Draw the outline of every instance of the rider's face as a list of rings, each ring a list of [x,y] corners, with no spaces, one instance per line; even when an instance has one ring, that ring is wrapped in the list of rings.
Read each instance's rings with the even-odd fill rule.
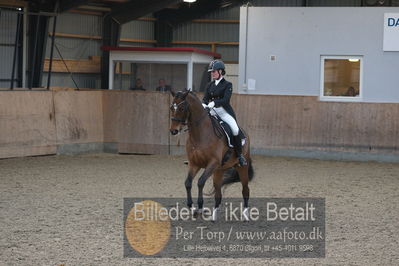
[[[212,80],[216,80],[220,78],[221,74],[220,75],[220,70],[214,70],[210,72],[212,73],[211,74]]]

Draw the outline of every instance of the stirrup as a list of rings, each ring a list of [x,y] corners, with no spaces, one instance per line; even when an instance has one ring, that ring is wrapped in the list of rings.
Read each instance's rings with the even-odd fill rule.
[[[242,154],[238,156],[239,165],[242,166],[246,166],[247,164],[247,162]]]

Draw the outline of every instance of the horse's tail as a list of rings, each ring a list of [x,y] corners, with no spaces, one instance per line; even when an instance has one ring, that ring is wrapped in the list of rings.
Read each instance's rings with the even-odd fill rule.
[[[235,168],[231,168],[224,173],[222,187],[224,187],[223,191],[224,190],[226,189],[228,185],[238,182],[240,182],[239,174]],[[248,167],[248,174],[249,180],[250,182],[253,178],[255,174],[252,164],[252,160],[250,159],[249,158]],[[205,195],[209,196],[215,194],[215,190],[214,188],[210,191],[211,192]]]
[[[224,175],[222,186],[228,185],[233,183],[240,182],[240,180],[239,175],[236,169],[232,168],[231,170],[227,171]],[[249,181],[251,181],[253,179],[254,175],[254,170],[253,168],[251,159],[250,158],[248,165],[248,173]]]

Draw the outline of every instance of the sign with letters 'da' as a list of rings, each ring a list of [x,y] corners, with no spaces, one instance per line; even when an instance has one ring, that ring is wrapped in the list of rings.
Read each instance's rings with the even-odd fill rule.
[[[399,13],[385,13],[384,16],[384,32],[383,47],[383,51],[399,51]]]

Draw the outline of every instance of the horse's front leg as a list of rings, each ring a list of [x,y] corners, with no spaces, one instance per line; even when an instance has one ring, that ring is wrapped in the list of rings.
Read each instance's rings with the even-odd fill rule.
[[[214,164],[209,164],[205,169],[204,173],[201,176],[198,181],[198,212],[200,213],[202,212],[203,204],[203,189],[207,180],[212,174],[217,166],[217,163],[212,163]]]
[[[222,194],[221,190],[223,181],[223,176],[224,170],[216,170],[213,175],[213,181],[215,193],[215,205],[212,214],[212,221],[214,221],[214,223],[217,219],[219,207],[221,203],[222,199]]]
[[[187,177],[185,181],[185,184],[187,196],[187,205],[191,210],[192,206],[192,202],[193,204],[191,192],[192,186],[192,182],[194,178],[198,172],[200,168],[196,166],[190,165],[189,171]]]

